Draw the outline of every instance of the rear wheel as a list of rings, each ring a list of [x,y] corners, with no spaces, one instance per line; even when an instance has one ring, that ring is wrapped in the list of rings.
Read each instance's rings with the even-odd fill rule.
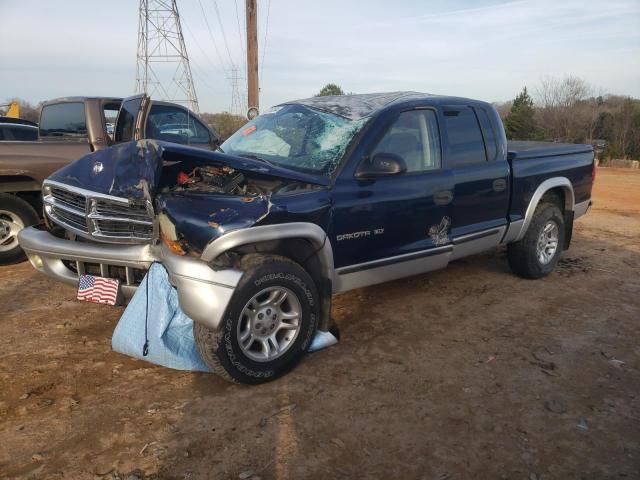
[[[244,274],[228,306],[218,332],[194,322],[194,335],[199,352],[204,361],[214,372],[231,381],[252,384],[262,383],[273,379],[287,372],[297,364],[307,350],[317,328],[319,301],[317,292],[312,279],[302,267],[287,258],[272,255],[255,257],[244,262]]]
[[[540,204],[536,209],[534,216],[523,239],[508,245],[508,259],[510,267],[516,274],[525,278],[537,279],[549,274],[555,269],[561,254],[565,233],[564,218],[560,209],[555,203],[545,203]]]
[[[7,265],[26,259],[25,255],[18,243],[17,235],[20,230],[28,226],[38,223],[39,218],[36,212],[29,203],[13,195],[3,193],[0,197],[0,265]]]

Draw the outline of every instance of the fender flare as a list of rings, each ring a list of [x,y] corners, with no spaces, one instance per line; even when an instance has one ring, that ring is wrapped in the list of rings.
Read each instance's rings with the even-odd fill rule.
[[[560,187],[564,190],[565,206],[565,211],[573,211],[575,207],[575,196],[573,186],[570,180],[565,177],[553,177],[542,182],[535,191],[532,196],[525,213],[524,219],[520,222],[514,222],[521,224],[518,230],[513,232],[508,231],[505,237],[504,243],[521,240],[526,233],[529,227],[536,209],[543,196],[551,189]]]
[[[232,231],[211,242],[206,246],[201,255],[201,260],[208,263],[227,251],[239,246],[266,241],[302,238],[310,241],[316,250],[322,270],[328,279],[334,280],[334,264],[332,247],[326,232],[316,224],[305,222],[293,222],[281,224],[258,226]]]

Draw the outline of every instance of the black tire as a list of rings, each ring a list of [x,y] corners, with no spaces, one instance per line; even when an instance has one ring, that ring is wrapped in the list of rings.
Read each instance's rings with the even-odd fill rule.
[[[0,194],[0,265],[9,265],[23,260],[27,257],[17,243],[17,239],[15,235],[5,236],[8,234],[9,222],[13,224],[20,223],[25,227],[37,224],[40,220],[38,215],[31,205],[20,198],[10,194]]]
[[[541,202],[536,209],[533,218],[525,235],[521,240],[508,245],[508,262],[513,272],[519,276],[531,279],[537,279],[549,275],[556,267],[564,245],[565,235],[564,217],[560,209],[555,203]],[[543,230],[550,222],[556,225],[558,232],[558,243],[554,254],[547,263],[542,262],[538,255],[538,241]]]
[[[218,332],[194,321],[194,336],[198,350],[204,362],[215,373],[229,381],[248,384],[256,384],[268,382],[291,370],[301,359],[306,352],[317,328],[320,302],[315,284],[307,272],[296,263],[287,258],[273,255],[252,255],[244,258],[242,265],[244,273],[228,306]],[[239,343],[238,330],[244,308],[252,298],[269,287],[283,287],[294,293],[298,300],[301,312],[298,333],[280,356],[268,361],[255,361],[243,351]]]

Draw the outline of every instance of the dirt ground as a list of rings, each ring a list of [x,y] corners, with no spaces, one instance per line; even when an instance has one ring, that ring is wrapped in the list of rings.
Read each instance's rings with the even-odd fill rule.
[[[109,339],[123,309],[76,302],[73,289],[38,275],[27,263],[0,269],[0,478],[139,479],[290,479],[383,478],[443,480],[464,479],[640,479],[640,172],[600,168],[595,189],[595,209],[577,223],[573,246],[565,253],[558,271],[544,280],[526,281],[511,275],[503,252],[497,251],[456,262],[446,270],[352,292],[336,297],[333,314],[343,337],[338,345],[310,355],[292,373],[273,383],[255,387],[231,385],[213,375],[173,371],[111,352]]]

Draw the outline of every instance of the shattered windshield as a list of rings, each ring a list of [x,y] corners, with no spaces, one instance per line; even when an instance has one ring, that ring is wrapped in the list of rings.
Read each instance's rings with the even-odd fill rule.
[[[287,105],[280,107],[276,107],[250,121],[222,144],[221,148],[223,152],[234,155],[258,158],[275,165],[309,173],[330,174],[337,166],[346,148],[354,135],[364,123],[364,119],[354,121],[332,114],[323,112],[300,105]]]

